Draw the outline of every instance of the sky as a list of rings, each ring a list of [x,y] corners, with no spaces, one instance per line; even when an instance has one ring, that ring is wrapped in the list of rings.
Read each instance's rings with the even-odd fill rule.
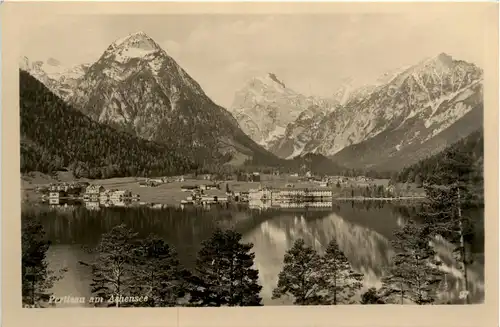
[[[42,60],[65,67],[96,61],[113,40],[138,31],[143,31],[151,37],[193,77],[216,103],[230,108],[235,93],[252,77],[272,72],[290,88],[307,95],[330,96],[348,79],[355,85],[369,83],[388,71],[415,64],[422,60],[444,52],[458,59],[469,61],[482,67],[484,52],[484,18],[479,12],[450,11],[445,14],[441,12],[415,12],[351,14],[347,13],[329,14],[292,14],[270,15],[252,14],[244,15],[220,14],[126,15],[55,15],[23,22],[19,35],[20,54],[28,57],[31,61]]]

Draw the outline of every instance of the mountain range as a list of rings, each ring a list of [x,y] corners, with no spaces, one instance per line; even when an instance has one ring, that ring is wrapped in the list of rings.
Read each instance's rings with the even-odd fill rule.
[[[296,102],[299,108],[281,104],[285,100],[306,98],[270,78],[260,79],[257,85],[252,81],[236,94],[232,112],[239,117],[244,117],[242,128],[259,143],[279,157],[290,158],[306,153],[322,154],[347,167],[378,170],[396,170],[442,150],[447,146],[468,135],[482,126],[483,100],[483,71],[473,64],[454,59],[443,53],[433,58],[427,59],[413,66],[385,74],[375,84],[352,89],[348,83],[335,92],[329,101],[320,101],[305,103]],[[281,119],[277,121],[271,138],[264,139],[247,126],[268,126],[281,110],[294,113],[286,117],[288,121]],[[242,98],[252,100],[241,103]]]
[[[228,111],[214,103],[204,92],[198,83],[183,69],[153,40],[142,31],[127,36],[112,43],[97,61],[89,66],[72,89],[62,97],[71,106],[77,109],[95,121],[153,142],[164,144],[203,165],[215,165],[227,163],[238,165],[248,162],[268,164],[278,162],[278,158],[257,144],[239,128],[237,121]],[[62,95],[63,91],[60,83],[56,83],[50,75],[45,81],[40,73],[34,74],[30,72],[58,95]]]
[[[483,101],[483,72],[479,67],[443,53],[412,66],[388,72],[371,85],[355,87],[348,81],[329,96],[306,96],[295,90],[273,73],[267,73],[251,79],[240,89],[236,91],[232,105],[226,110],[212,101],[197,82],[163,49],[145,33],[138,32],[113,42],[94,63],[80,65],[65,71],[51,72],[49,63],[37,61],[31,63],[28,58],[22,57],[20,68],[28,72],[73,108],[77,109],[94,121],[151,142],[168,145],[172,152],[182,153],[202,166],[226,164],[237,166],[244,164],[271,166],[285,166],[292,158],[305,158],[307,153],[323,167],[329,163],[336,169],[343,167],[384,171],[400,170],[440,151],[482,127]]]

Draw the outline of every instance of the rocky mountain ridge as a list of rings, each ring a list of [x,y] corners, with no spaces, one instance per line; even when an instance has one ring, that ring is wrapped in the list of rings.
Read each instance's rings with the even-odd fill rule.
[[[314,110],[319,107],[325,110],[332,110],[337,103],[334,99],[325,99],[318,97],[305,96],[295,91],[289,87],[273,73],[267,73],[262,76],[258,76],[251,79],[241,89],[236,92],[233,102],[229,109],[238,121],[241,129],[255,141],[267,149],[272,148],[275,143],[284,136],[287,126],[298,118],[306,111]]]
[[[388,164],[393,169],[400,169],[403,164],[410,164],[419,159],[441,150],[446,146],[467,135],[482,125],[482,70],[474,65],[460,60],[456,60],[446,54],[442,53],[435,57],[427,59],[413,66],[385,74],[376,83],[356,89],[349,89],[349,82],[335,93],[330,103],[336,103],[329,108],[302,105],[301,108],[294,108],[285,129],[280,125],[282,137],[276,137],[265,145],[270,151],[283,158],[289,158],[306,153],[319,153],[331,158],[344,166],[373,169]],[[265,121],[257,115],[267,117],[269,111],[240,108],[239,115],[253,116],[255,120]],[[288,108],[276,108],[285,116]],[[254,108],[262,108],[258,102],[253,104]],[[255,94],[253,99],[258,99],[260,94]]]
[[[406,68],[388,72],[373,84],[356,87],[348,80],[329,98],[306,96],[295,91],[272,72],[250,79],[243,88],[237,91],[229,112],[216,104],[206,95],[200,85],[193,79],[152,39],[144,33],[138,32],[113,42],[94,64],[78,66],[64,72],[45,72],[45,62],[31,62],[25,57],[20,65],[67,102],[93,119],[148,140],[173,145],[205,161],[230,162],[237,165],[257,157],[265,158],[261,162],[280,162],[277,158],[288,159],[309,153],[321,154],[346,167],[378,170],[382,168],[396,170],[438,152],[482,126],[482,70],[476,66],[443,53]]]
[[[51,61],[56,61],[52,57],[45,61],[39,60],[31,61],[26,57],[24,56],[20,58],[20,69],[29,73],[41,82],[53,92],[64,100],[68,100],[73,94],[74,89],[75,89],[83,76],[91,65],[89,64],[82,64],[67,68],[56,67],[59,65],[50,65]]]
[[[100,122],[150,141],[166,144],[196,159],[201,165],[227,163],[239,165],[249,160],[260,160],[267,163],[277,161],[276,157],[258,145],[239,129],[238,124],[234,117],[223,108],[215,104],[205,93],[197,82],[182,68],[151,38],[143,32],[131,34],[112,43],[95,63],[90,65],[66,99],[69,104],[81,111],[94,120]]]
[[[340,163],[358,168],[371,168],[396,170],[442,150],[447,146],[454,143],[483,126],[483,71],[478,67],[464,61],[456,60],[444,53],[435,57],[424,61],[404,71],[386,85],[376,90],[369,96],[350,103],[346,106],[349,110],[363,108],[359,126],[361,133],[350,133],[351,143],[327,154]],[[331,148],[323,146],[320,151],[329,152]],[[371,115],[370,123],[362,118]]]

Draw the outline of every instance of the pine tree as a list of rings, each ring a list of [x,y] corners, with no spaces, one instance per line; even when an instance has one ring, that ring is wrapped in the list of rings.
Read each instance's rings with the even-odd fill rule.
[[[422,179],[420,174],[416,174],[415,179],[415,185],[416,183],[418,187],[421,187],[422,185]]]
[[[415,173],[414,169],[409,169],[408,176],[407,180],[403,182],[409,183],[414,182],[415,178]]]
[[[468,287],[468,271],[467,267],[473,262],[466,241],[470,241],[473,236],[473,223],[472,218],[462,213],[462,208],[466,203],[461,201],[461,194],[463,190],[459,187],[450,187],[426,186],[427,200],[428,200],[423,210],[419,215],[425,219],[425,223],[431,227],[432,235],[440,235],[455,245],[454,254],[462,272],[463,276],[463,290],[465,293],[464,302],[469,304]]]
[[[430,231],[428,227],[424,225],[420,225],[410,220],[404,227],[395,232],[395,239],[392,243],[395,253],[392,259],[392,266],[388,269],[389,275],[383,278],[383,289],[385,292],[384,297],[389,299],[393,293],[397,294],[397,302],[403,304],[405,298],[416,304],[432,304],[435,300],[438,286],[444,274],[438,269],[439,263],[435,258],[435,253],[430,244]]]
[[[52,294],[50,291],[56,281],[60,280],[66,269],[61,269],[57,274],[53,271],[49,269],[46,259],[47,252],[50,246],[50,242],[46,240],[46,235],[42,225],[35,218],[30,215],[26,215],[22,220],[22,298],[23,304],[35,307],[42,307],[48,302]]]
[[[139,306],[158,307],[176,306],[185,295],[188,288],[186,280],[190,278],[188,271],[182,268],[177,257],[177,253],[162,239],[154,235],[149,235],[146,239],[142,240],[134,251],[134,268],[132,272],[133,278],[133,293],[139,296],[147,296],[148,300],[135,303]]]
[[[91,285],[91,292],[96,296],[102,297],[107,305],[119,307],[125,305],[129,305],[129,303],[112,302],[108,302],[109,300],[130,295],[134,286],[133,274],[134,266],[134,253],[137,245],[136,240],[137,233],[135,233],[123,224],[113,227],[108,233],[102,235],[101,241],[94,251],[98,254],[94,262],[90,264],[93,277]]]
[[[438,166],[434,170],[434,174],[428,178],[429,184],[425,186],[427,201],[424,209],[420,215],[431,229],[432,235],[440,235],[456,245],[454,252],[463,274],[463,285],[464,302],[469,303],[468,273],[467,266],[473,262],[467,246],[473,236],[473,227],[474,223],[470,217],[464,214],[463,210],[481,201],[483,180],[481,171],[476,164],[473,157],[459,149],[452,148],[446,151],[442,156]]]
[[[322,278],[320,269],[321,263],[321,259],[317,252],[312,247],[306,246],[303,239],[297,239],[291,249],[288,250],[284,256],[284,265],[281,272],[279,273],[277,286],[273,291],[272,299],[276,299],[288,295],[294,297],[294,304],[299,305],[318,305],[324,303],[324,298],[321,294],[324,290],[324,283]]]
[[[250,252],[253,246],[251,243],[241,243],[242,235],[232,230],[223,231],[218,228],[213,234],[211,238],[202,243],[202,247],[198,254],[195,271],[192,281],[192,285],[190,303],[202,306],[257,306],[261,305],[261,298],[259,294],[262,288],[258,283],[258,270],[253,268],[255,254]]]
[[[336,305],[352,303],[351,299],[362,286],[363,275],[353,271],[351,266],[346,257],[337,244],[336,240],[332,240],[329,244],[321,261],[321,275],[324,280],[327,291],[326,301],[330,304]]]

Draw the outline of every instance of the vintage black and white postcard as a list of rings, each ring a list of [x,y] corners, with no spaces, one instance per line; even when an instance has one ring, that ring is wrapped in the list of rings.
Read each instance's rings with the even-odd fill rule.
[[[493,326],[498,303],[497,167],[498,79],[498,6],[492,3],[350,3],[283,4],[235,3],[115,3],[4,3],[2,45],[13,53],[2,52],[4,109],[3,174],[4,263],[4,285],[9,284],[9,297],[3,300],[22,319],[43,319],[52,326],[145,326],[268,325],[285,326],[350,325],[397,326]]]

